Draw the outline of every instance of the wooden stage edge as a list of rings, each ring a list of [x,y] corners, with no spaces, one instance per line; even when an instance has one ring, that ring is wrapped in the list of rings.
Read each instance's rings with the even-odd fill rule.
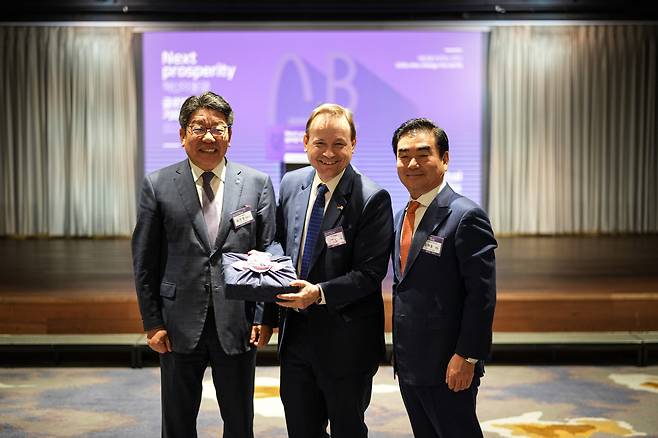
[[[496,254],[498,294],[494,331],[502,332],[656,331],[658,325],[658,235],[649,236],[509,237],[499,238],[499,247]],[[110,240],[71,239],[53,240],[32,240],[0,239],[0,334],[65,334],[134,333],[141,332],[141,322],[132,281],[129,241],[124,239]],[[391,298],[391,275],[383,283],[387,328],[390,332]]]

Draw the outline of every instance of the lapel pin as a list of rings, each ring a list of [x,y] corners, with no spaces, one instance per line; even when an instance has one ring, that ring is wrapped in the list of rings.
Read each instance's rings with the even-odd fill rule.
[[[342,205],[337,205],[337,209],[339,210],[343,210],[344,206]]]

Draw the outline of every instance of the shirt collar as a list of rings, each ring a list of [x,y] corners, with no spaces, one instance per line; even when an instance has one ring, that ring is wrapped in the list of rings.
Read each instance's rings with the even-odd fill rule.
[[[444,175],[442,183],[438,186],[425,193],[418,197],[415,201],[419,202],[423,207],[427,208],[430,204],[435,198],[444,188],[448,184]],[[410,196],[409,201],[414,200]]]
[[[339,173],[339,174],[327,182],[325,183],[321,180],[316,170],[312,185],[313,192],[317,194],[317,186],[323,182],[328,188],[328,192],[332,195],[340,181],[346,169]]]
[[[215,168],[210,171],[223,182],[225,181],[226,168],[226,164],[227,160],[225,157]],[[199,179],[205,171],[196,165],[188,158],[194,181],[198,181]]]

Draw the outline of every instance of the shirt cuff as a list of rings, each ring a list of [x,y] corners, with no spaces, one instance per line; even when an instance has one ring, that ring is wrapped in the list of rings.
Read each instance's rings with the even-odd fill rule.
[[[320,284],[317,284],[318,287],[320,292],[320,296],[316,302],[316,304],[321,305],[326,305],[326,302],[323,290]]]

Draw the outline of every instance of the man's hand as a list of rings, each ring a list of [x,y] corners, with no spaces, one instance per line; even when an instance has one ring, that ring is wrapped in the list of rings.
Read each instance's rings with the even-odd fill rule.
[[[147,343],[150,348],[155,351],[159,353],[167,353],[172,351],[171,344],[167,332],[164,328],[156,328],[151,330],[147,331]]]
[[[475,365],[466,361],[466,359],[455,353],[452,357],[447,367],[445,381],[449,388],[455,392],[463,390],[470,387],[473,378]]]
[[[266,325],[253,325],[252,328],[250,342],[253,345],[261,348],[267,345],[272,335],[273,330],[270,326]]]
[[[319,286],[310,283],[304,280],[294,280],[289,285],[301,288],[298,293],[280,294],[276,297],[284,301],[277,302],[280,306],[301,309],[305,309],[316,302],[320,296],[320,291]]]

